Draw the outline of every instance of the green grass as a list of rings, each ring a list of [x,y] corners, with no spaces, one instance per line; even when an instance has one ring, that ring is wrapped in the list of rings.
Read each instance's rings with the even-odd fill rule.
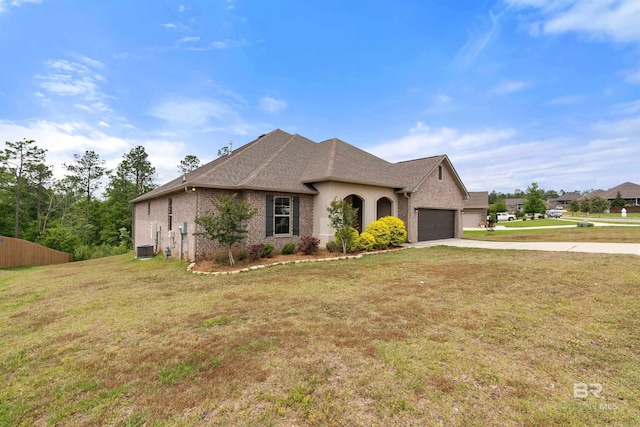
[[[282,265],[230,276],[195,275],[185,272],[186,264],[157,258],[142,262],[129,255],[61,265],[0,272],[0,426],[54,425],[67,426],[225,426],[304,425],[308,426],[431,425],[487,426],[634,425],[639,418],[640,398],[640,260],[638,256],[506,251],[436,247],[398,251],[340,261]],[[600,383],[603,388],[601,397],[574,398],[574,383]]]
[[[569,228],[551,228],[541,229],[521,227],[504,230],[497,229],[493,231],[485,230],[465,230],[462,238],[480,240],[505,241],[559,242],[595,242],[618,243],[640,243],[640,226],[608,226],[584,228],[576,226]]]
[[[564,216],[579,217],[600,218],[605,219],[609,218],[610,219],[622,219],[621,213],[591,213],[588,215],[583,212],[576,212],[574,213],[570,212],[566,212],[568,213]],[[627,213],[626,219],[631,219],[640,220],[640,213]]]
[[[564,226],[575,225],[582,222],[582,220],[568,220],[548,218],[543,219],[527,220],[504,221],[500,221],[497,225],[502,226],[509,228],[525,228],[529,227],[552,226]]]

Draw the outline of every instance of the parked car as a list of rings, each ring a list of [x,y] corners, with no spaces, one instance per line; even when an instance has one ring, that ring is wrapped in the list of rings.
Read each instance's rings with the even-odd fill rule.
[[[562,216],[563,211],[561,210],[556,209],[552,209],[547,211],[547,217],[550,218],[561,218]]]
[[[497,216],[498,221],[503,220],[511,221],[516,219],[516,215],[505,212],[499,212],[498,211]]]

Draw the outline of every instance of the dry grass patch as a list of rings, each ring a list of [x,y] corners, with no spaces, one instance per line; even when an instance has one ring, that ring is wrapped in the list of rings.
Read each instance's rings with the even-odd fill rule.
[[[159,259],[140,261],[127,256],[47,267],[0,271],[0,375],[4,386],[0,391],[0,425],[354,425],[632,425],[639,415],[640,313],[640,261],[637,256],[531,252],[527,253],[437,247],[393,252],[352,260],[282,265],[231,276],[212,277],[186,273],[184,263]],[[603,384],[602,398],[575,399],[572,392],[575,382]]]

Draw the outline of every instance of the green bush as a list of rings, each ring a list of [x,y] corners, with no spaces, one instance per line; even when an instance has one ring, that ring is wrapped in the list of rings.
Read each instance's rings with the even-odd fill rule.
[[[336,241],[328,241],[326,245],[326,249],[331,253],[336,252],[340,250],[340,247]]]
[[[265,258],[270,257],[274,250],[274,246],[271,244],[265,244],[263,249],[260,254],[261,258]]]
[[[359,235],[358,231],[354,228],[350,227],[345,234],[348,236],[346,240],[346,252],[351,253],[355,251],[358,247]],[[342,249],[342,243],[337,232],[334,236],[339,249]]]
[[[359,237],[359,247],[361,250],[370,251],[374,249],[376,244],[376,241],[374,236],[368,232],[364,231]]]
[[[584,223],[582,222],[577,224],[577,227],[581,228],[584,227]],[[587,228],[590,227],[594,227],[594,224],[590,222],[587,223]]]
[[[282,248],[281,253],[284,255],[292,255],[295,251],[296,246],[294,242],[287,242]]]
[[[400,219],[396,217],[390,216],[385,216],[379,220],[383,222],[389,227],[390,233],[390,245],[395,247],[400,246],[406,242],[407,234],[404,222]]]
[[[248,259],[249,257],[249,253],[247,249],[248,248],[242,247],[237,250],[237,254],[234,254],[234,258],[237,258],[239,261],[243,261]],[[228,259],[225,261],[228,262]]]
[[[374,236],[376,242],[374,247],[377,249],[383,249],[387,248],[390,244],[391,235],[390,230],[387,224],[382,221],[378,220],[372,222],[366,227],[365,232],[369,233]]]

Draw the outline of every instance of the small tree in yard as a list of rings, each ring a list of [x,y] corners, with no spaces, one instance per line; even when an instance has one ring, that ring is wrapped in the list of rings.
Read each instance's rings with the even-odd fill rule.
[[[572,213],[573,214],[574,214],[579,211],[580,211],[580,202],[577,200],[572,200],[570,203],[570,209]]]
[[[524,206],[524,210],[526,213],[539,214],[544,214],[546,210],[546,204],[544,200],[544,190],[538,187],[538,183],[533,182],[527,189],[525,196]]]
[[[343,200],[339,201],[333,200],[327,209],[329,216],[330,226],[336,230],[335,234],[342,246],[343,254],[347,254],[347,244],[352,237],[351,229],[355,228],[357,224],[357,216],[358,209],[353,207],[352,205]]]
[[[621,196],[621,192],[619,191],[617,191],[615,199],[611,202],[611,207],[624,207],[626,204],[625,199]]]
[[[192,233],[196,236],[205,236],[227,248],[230,265],[234,265],[234,259],[232,253],[232,246],[245,238],[249,230],[242,228],[242,221],[251,219],[257,211],[255,207],[249,202],[242,200],[236,200],[236,194],[230,195],[217,195],[211,202],[217,212],[206,216],[196,218],[195,223],[203,228],[204,232]]]
[[[609,201],[600,196],[595,196],[591,198],[591,212],[596,213],[602,213],[610,207]]]
[[[592,199],[590,198],[585,198],[580,201],[580,210],[586,214],[586,216],[589,216],[589,213],[592,212]]]

